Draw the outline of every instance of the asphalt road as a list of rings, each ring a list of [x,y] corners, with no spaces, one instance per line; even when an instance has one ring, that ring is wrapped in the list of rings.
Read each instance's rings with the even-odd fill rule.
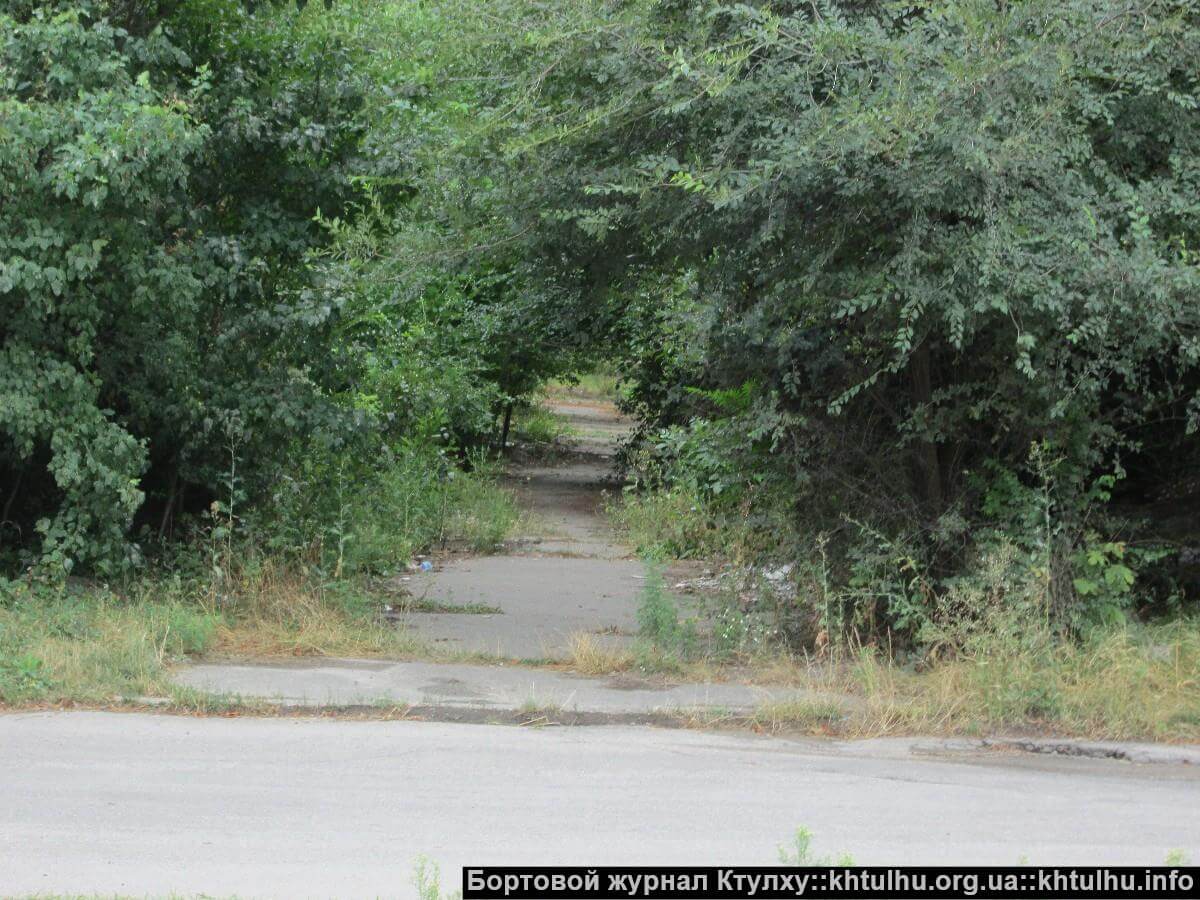
[[[443,889],[457,888],[463,864],[773,864],[777,846],[800,825],[813,831],[818,854],[850,853],[858,863],[1094,863],[1159,864],[1174,847],[1200,860],[1200,777],[1193,767],[1005,755],[915,756],[904,742],[833,744],[635,727],[528,728],[410,722],[190,717],[79,712],[0,715],[0,896],[33,893],[207,894],[213,896],[410,896],[414,860],[423,854],[443,866]]]

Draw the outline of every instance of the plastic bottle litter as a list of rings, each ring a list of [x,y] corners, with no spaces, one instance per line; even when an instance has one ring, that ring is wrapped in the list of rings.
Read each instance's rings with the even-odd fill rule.
[[[420,562],[420,571],[428,571],[432,570],[433,566],[432,562],[425,560]]]

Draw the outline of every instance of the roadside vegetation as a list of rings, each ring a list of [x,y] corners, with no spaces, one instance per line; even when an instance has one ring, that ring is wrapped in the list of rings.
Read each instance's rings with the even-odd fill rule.
[[[1196,737],[1200,672],[1200,440],[1200,211],[1197,195],[1200,25],[1189,2],[870,3],[435,2],[0,0],[0,586],[0,703],[99,698],[160,690],[167,661],[190,654],[422,653],[381,617],[391,580],[422,554],[494,550],[521,528],[519,508],[496,476],[509,446],[556,447],[569,435],[540,399],[615,400],[638,424],[620,458],[631,483],[611,514],[655,572],[672,559],[706,560],[723,577],[704,609],[693,610],[652,575],[634,649],[617,655],[580,638],[575,663],[584,672],[633,667],[676,676],[705,669],[825,684],[862,702],[840,720],[823,705],[763,716],[864,731],[1041,728],[1109,736]]]
[[[427,267],[399,284],[381,255],[409,198],[393,176],[413,149],[378,159],[378,113],[404,118],[411,110],[380,101],[411,76],[409,59],[379,60],[361,34],[368,29],[421,42],[443,26],[413,5],[244,4],[235,0],[137,4],[86,2],[0,3],[0,117],[0,182],[7,202],[0,216],[0,670],[0,703],[97,701],[168,693],[168,665],[190,655],[401,654],[414,651],[410,639],[380,614],[399,597],[391,581],[420,553],[495,550],[521,525],[515,498],[496,482],[505,415],[562,363],[492,343],[520,324],[498,302],[474,302],[476,295],[506,290],[482,262],[457,272]]]
[[[803,699],[765,702],[750,714],[715,711],[681,713],[688,724],[859,737],[908,734],[1048,733],[1108,739],[1200,740],[1200,622],[1185,620],[1100,626],[1068,642],[1045,621],[1038,623],[1027,610],[991,614],[968,634],[945,635],[938,651],[889,649],[872,645],[831,643],[820,635],[811,648],[794,650],[778,638],[778,622],[752,609],[766,604],[761,595],[778,591],[777,582],[759,580],[755,594],[725,587],[700,598],[675,591],[664,581],[662,561],[649,559],[638,614],[639,631],[632,648],[615,647],[588,633],[572,636],[570,666],[581,673],[599,676],[625,673],[700,681],[739,681],[802,689]],[[775,595],[770,605],[790,610],[805,601],[796,596],[781,604]]]

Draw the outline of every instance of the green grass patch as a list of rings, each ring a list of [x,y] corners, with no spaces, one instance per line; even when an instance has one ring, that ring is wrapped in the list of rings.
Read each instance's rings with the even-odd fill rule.
[[[207,654],[254,657],[330,655],[399,657],[424,651],[407,632],[380,619],[381,598],[350,582],[330,582],[270,559],[242,559],[209,582],[144,577],[117,587],[91,586],[56,587],[6,583],[0,601],[0,702],[8,704],[72,702],[100,704],[125,702],[139,697],[172,695],[171,666]]]
[[[469,472],[452,467],[437,467],[426,454],[401,455],[392,469],[364,483],[354,484],[339,494],[333,513],[324,513],[320,518],[337,523],[316,539],[322,547],[321,556],[336,573],[385,573],[394,571],[424,549],[450,546],[484,553],[496,549],[516,530],[523,517],[513,492],[497,483],[497,462],[479,453],[472,457]],[[291,541],[290,547],[308,547],[315,540],[308,532]]]
[[[697,635],[694,621],[682,619],[676,599],[666,590],[662,565],[650,559],[645,565],[645,578],[636,615],[638,624],[639,645],[653,655],[668,659],[686,660],[695,654],[697,646]]]
[[[395,605],[404,612],[462,614],[485,615],[500,614],[504,611],[497,607],[479,603],[457,604],[440,602],[423,598],[406,598]]]
[[[560,444],[573,434],[571,426],[564,417],[539,404],[535,403],[517,408],[514,412],[512,425],[515,438],[525,443],[539,445],[553,445]]]
[[[559,379],[548,381],[543,390],[546,395],[557,398],[569,399],[596,400],[614,402],[620,397],[620,380],[615,373],[602,370],[577,375],[574,379]]]
[[[29,591],[7,586],[0,606],[0,702],[13,703],[72,701],[103,703],[117,699],[160,694],[166,689],[166,671],[170,662],[206,651],[214,645],[225,618],[218,612],[171,600],[156,601],[143,598],[131,603],[106,590]]]
[[[662,558],[680,559],[719,556],[729,550],[728,535],[706,513],[701,502],[684,489],[672,489],[641,493],[628,490],[608,506],[606,511],[613,522],[640,554]]]
[[[767,701],[756,707],[749,720],[754,726],[767,731],[785,731],[790,730],[813,731],[835,730],[848,717],[844,707],[835,700],[803,699],[787,699],[776,701]]]
[[[466,547],[477,552],[486,552],[498,549],[519,527],[524,517],[513,492],[496,484],[491,476],[484,477],[475,472],[471,476],[460,476],[449,491],[448,510],[440,543]]]

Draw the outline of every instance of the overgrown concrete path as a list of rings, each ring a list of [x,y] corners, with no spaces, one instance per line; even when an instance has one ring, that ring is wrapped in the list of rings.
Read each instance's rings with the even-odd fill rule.
[[[590,400],[555,404],[551,408],[571,425],[570,448],[544,458],[515,455],[507,475],[529,517],[524,533],[501,554],[442,557],[431,572],[407,574],[401,584],[414,600],[400,621],[444,658],[466,654],[468,662],[435,662],[340,659],[200,664],[177,672],[179,683],[210,693],[265,700],[291,706],[349,706],[385,703],[435,708],[456,718],[461,711],[498,712],[540,709],[561,713],[619,717],[743,713],[766,704],[829,700],[813,691],[724,683],[677,684],[625,674],[589,678],[545,668],[519,666],[519,662],[554,662],[570,657],[572,639],[584,638],[596,652],[631,644],[636,630],[636,611],[647,573],[622,542],[603,512],[604,502],[619,488],[613,459],[620,440],[630,426],[609,402]]]
[[[511,659],[560,659],[568,656],[570,636],[581,633],[600,645],[628,644],[635,632],[637,599],[644,576],[643,568],[620,541],[601,511],[606,494],[620,487],[614,474],[614,456],[619,440],[629,427],[610,402],[578,401],[551,407],[570,423],[573,434],[571,450],[542,461],[515,459],[509,475],[530,518],[525,535],[503,554],[445,560],[430,574],[412,576],[409,587],[414,597],[442,608],[495,607],[499,613],[461,612],[411,612],[403,623],[422,637],[443,647]]]

